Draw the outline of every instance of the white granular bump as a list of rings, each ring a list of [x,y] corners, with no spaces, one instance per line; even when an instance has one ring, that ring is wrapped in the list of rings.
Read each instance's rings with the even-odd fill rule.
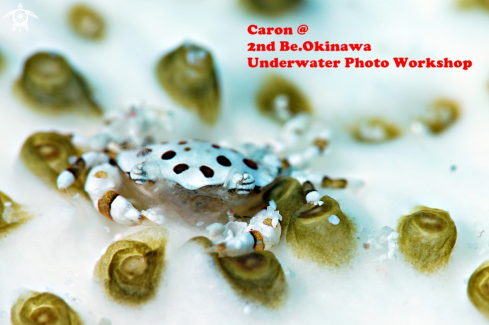
[[[306,201],[315,205],[319,205],[320,206],[324,204],[324,202],[319,200],[321,196],[320,193],[316,191],[312,191],[306,195]]]
[[[275,211],[277,208],[277,206],[274,200],[270,200],[272,201],[269,201],[269,206],[271,206]]]
[[[244,307],[243,310],[244,314],[249,315],[251,312],[251,307],[248,305]]]
[[[334,225],[338,225],[340,221],[340,220],[337,216],[333,214],[334,215],[331,215],[328,219],[329,222]]]
[[[381,278],[382,280],[386,280],[387,278],[388,273],[386,268],[382,267],[381,265],[377,265],[376,272],[380,279]]]
[[[312,191],[306,195],[306,200],[307,202],[311,202],[318,201],[320,199],[320,195],[319,192],[315,191]]]
[[[208,232],[210,237],[215,237],[221,235],[225,230],[225,226],[219,223],[215,223],[206,227],[206,229]]]
[[[111,325],[112,323],[110,319],[106,318],[102,318],[99,323],[99,325]]]
[[[75,304],[79,304],[83,301],[81,299],[77,298],[72,298],[72,302],[74,302]]]
[[[204,222],[200,221],[196,223],[197,228],[198,227],[202,227],[200,226],[204,225]]]

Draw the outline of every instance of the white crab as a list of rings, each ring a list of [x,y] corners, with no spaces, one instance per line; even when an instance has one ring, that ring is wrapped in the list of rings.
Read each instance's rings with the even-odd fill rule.
[[[74,162],[72,166],[59,175],[57,183],[59,189],[67,189],[85,170],[90,169],[85,185],[85,190],[89,195],[98,211],[108,218],[122,224],[133,225],[148,221],[160,225],[167,216],[185,219],[193,224],[197,221],[205,220],[212,237],[220,237],[216,242],[216,249],[231,254],[240,254],[262,249],[267,249],[279,242],[281,231],[281,217],[272,201],[268,209],[260,212],[250,220],[249,224],[243,222],[231,221],[225,225],[215,223],[227,218],[226,212],[256,193],[260,192],[260,188],[270,184],[278,175],[281,165],[280,160],[266,148],[252,148],[252,159],[232,149],[225,148],[207,141],[197,140],[169,141],[153,144],[157,139],[147,141],[152,129],[161,129],[156,121],[165,121],[155,118],[154,110],[134,107],[130,111],[108,123],[105,129],[90,140],[84,140],[78,136],[73,137],[76,144],[84,143],[93,150],[84,154]],[[124,147],[131,142],[137,149],[129,150],[123,149],[118,152],[115,161],[110,159],[107,153]]]

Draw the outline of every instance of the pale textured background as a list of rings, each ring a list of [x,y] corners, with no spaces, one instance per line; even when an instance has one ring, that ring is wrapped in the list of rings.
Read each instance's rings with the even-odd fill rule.
[[[23,290],[51,291],[61,296],[80,314],[87,324],[97,324],[103,316],[116,324],[176,324],[193,323],[226,324],[274,323],[279,324],[316,323],[349,324],[481,324],[487,322],[466,298],[466,281],[472,272],[489,254],[480,248],[487,244],[487,231],[479,240],[473,226],[476,222],[489,230],[487,194],[489,153],[487,144],[489,108],[487,85],[489,74],[487,31],[489,27],[489,14],[479,11],[458,11],[455,1],[415,0],[331,1],[309,0],[303,8],[282,18],[268,19],[245,14],[232,0],[135,1],[86,1],[108,21],[108,33],[104,42],[93,44],[76,37],[66,25],[66,14],[73,1],[24,1],[24,8],[34,12],[40,19],[29,19],[29,32],[13,32],[11,19],[0,19],[0,48],[7,60],[7,67],[0,76],[0,189],[35,212],[36,218],[0,242],[0,324],[9,324],[10,307]],[[267,71],[246,67],[247,42],[281,40],[302,42],[307,39],[343,43],[371,43],[374,51],[357,55],[365,59],[407,56],[417,59],[432,58],[472,59],[473,67],[467,71],[459,69],[292,69],[276,71],[296,82],[304,91],[333,132],[331,154],[314,165],[313,170],[333,176],[362,179],[367,184],[360,191],[329,192],[358,224],[374,229],[389,226],[395,228],[398,218],[418,204],[449,210],[458,227],[459,237],[449,266],[444,272],[428,277],[415,272],[400,259],[383,263],[388,278],[379,277],[374,259],[385,251],[360,249],[350,269],[337,272],[319,268],[305,261],[296,260],[283,245],[274,250],[288,274],[290,297],[285,307],[275,312],[239,300],[224,282],[190,250],[176,250],[189,238],[200,233],[198,228],[172,228],[167,257],[168,267],[155,300],[136,310],[110,303],[92,278],[93,265],[116,235],[125,232],[126,228],[109,222],[97,214],[88,203],[77,201],[75,207],[69,205],[55,192],[26,172],[18,160],[18,152],[25,138],[34,131],[51,129],[88,134],[100,127],[98,122],[68,116],[46,117],[29,110],[12,96],[12,83],[20,74],[23,60],[37,50],[53,50],[63,54],[83,74],[93,87],[97,99],[106,110],[120,109],[141,101],[177,110],[176,135],[184,137],[193,136],[236,143],[247,141],[263,142],[276,136],[278,126],[258,114],[253,103],[254,94]],[[211,48],[217,63],[222,89],[223,116],[214,130],[201,126],[196,117],[176,107],[156,83],[153,70],[158,58],[188,38]],[[415,115],[439,96],[455,99],[462,105],[462,117],[454,127],[439,137],[409,133],[409,125]],[[345,129],[357,118],[366,115],[381,115],[399,124],[405,132],[401,139],[372,147],[353,142]],[[245,28],[252,23],[267,26],[297,26],[305,23],[309,25],[307,37],[249,36]],[[277,53],[259,57],[343,59],[346,55],[334,53]],[[6,0],[0,2],[0,16],[17,7],[18,1]],[[479,245],[477,250],[469,248],[469,243]],[[458,166],[455,172],[449,171],[452,165]]]

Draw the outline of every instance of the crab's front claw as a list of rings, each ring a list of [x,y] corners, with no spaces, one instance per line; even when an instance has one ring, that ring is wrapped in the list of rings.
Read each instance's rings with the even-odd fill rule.
[[[234,192],[239,195],[246,195],[250,193],[254,189],[255,185],[255,180],[253,176],[245,172],[244,173],[236,172],[232,174],[227,183],[226,186],[229,192]]]
[[[209,226],[206,229],[211,237],[219,237],[222,239],[214,241],[215,244],[210,251],[222,253],[229,256],[234,256],[246,254],[255,251],[259,251],[265,249],[265,241],[263,235],[258,231],[249,228],[249,225],[244,222],[234,221],[230,221],[227,225],[222,225],[217,223]]]
[[[253,235],[249,232],[244,232],[235,237],[230,238],[214,246],[217,252],[225,253],[225,255],[241,255],[253,252],[255,245],[255,239]]]

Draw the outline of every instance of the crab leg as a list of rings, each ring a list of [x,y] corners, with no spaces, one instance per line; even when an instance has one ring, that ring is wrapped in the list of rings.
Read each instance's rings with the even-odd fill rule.
[[[209,232],[216,234],[220,234],[225,238],[215,246],[215,250],[231,255],[239,255],[271,248],[279,243],[281,234],[281,223],[282,217],[276,209],[275,203],[271,201],[269,206],[266,210],[262,210],[251,219],[249,223],[235,221],[231,221],[223,227],[221,224],[220,230],[216,230],[218,224],[214,224],[208,227]]]
[[[60,173],[57,179],[57,185],[60,190],[65,189],[72,185],[81,174],[88,169],[92,168],[94,166],[102,164],[109,162],[109,157],[104,153],[91,151],[84,154],[80,157],[67,169]]]
[[[125,198],[116,191],[115,190],[121,183],[119,168],[106,163],[93,167],[90,171],[85,184],[85,190],[89,195],[96,209],[103,215],[109,219],[122,224],[128,224],[130,225],[139,224],[144,220],[144,216]]]

